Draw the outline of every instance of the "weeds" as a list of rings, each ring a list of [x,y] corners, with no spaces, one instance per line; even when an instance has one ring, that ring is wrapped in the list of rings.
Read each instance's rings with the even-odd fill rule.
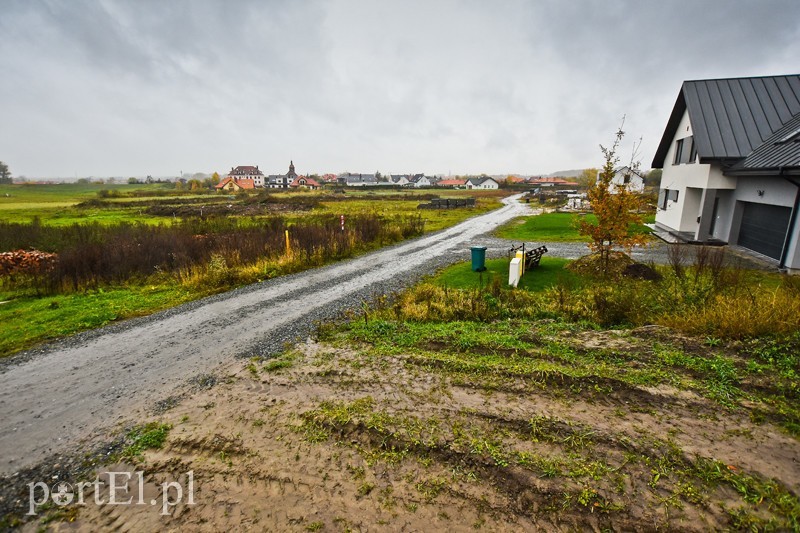
[[[128,459],[135,459],[140,458],[145,450],[150,449],[160,449],[166,441],[169,431],[173,428],[168,424],[163,424],[155,422],[151,422],[143,426],[138,426],[129,431],[125,438],[131,443],[122,451],[122,457]]]
[[[247,272],[246,267],[268,259],[275,260],[285,255],[284,233],[289,227],[287,218],[237,219],[239,218],[187,218],[170,225],[149,225],[142,223],[123,223],[113,226],[94,224],[77,224],[62,227],[44,226],[37,221],[27,224],[0,222],[0,251],[31,247],[56,253],[56,260],[32,271],[26,276],[3,277],[2,281],[9,288],[31,288],[47,294],[84,290],[166,274],[178,277],[180,281],[191,283],[200,279],[203,284],[224,287],[234,286]],[[390,243],[422,233],[424,222],[418,217],[385,218],[373,215],[350,215],[346,231],[340,231],[338,216],[330,215],[308,216],[292,224],[290,231],[291,240],[290,271],[304,265],[320,265],[331,259],[346,257],[375,245]]]

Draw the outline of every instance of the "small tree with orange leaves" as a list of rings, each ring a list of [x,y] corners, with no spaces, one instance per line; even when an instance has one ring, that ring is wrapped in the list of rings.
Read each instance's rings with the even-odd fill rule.
[[[632,231],[635,226],[642,223],[642,217],[638,212],[642,204],[641,195],[631,191],[624,185],[615,185],[612,181],[616,173],[616,166],[619,161],[617,151],[624,135],[621,125],[615,136],[615,140],[610,148],[600,145],[605,161],[596,181],[589,188],[587,196],[597,221],[593,223],[585,220],[579,222],[578,229],[580,234],[588,236],[591,240],[588,246],[594,252],[600,254],[603,273],[607,272],[610,253],[617,246],[629,251],[633,246],[644,243],[645,236]],[[625,171],[632,172],[639,168],[639,162],[634,161],[637,147],[635,145],[631,163]]]

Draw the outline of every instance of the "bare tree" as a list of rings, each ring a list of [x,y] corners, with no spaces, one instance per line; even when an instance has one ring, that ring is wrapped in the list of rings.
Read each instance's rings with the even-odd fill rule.
[[[624,134],[624,116],[623,121],[615,135],[615,140],[609,149],[600,145],[605,161],[596,181],[588,190],[587,196],[597,221],[595,223],[584,220],[579,224],[579,232],[591,239],[589,246],[592,251],[600,253],[604,270],[607,271],[609,255],[614,247],[621,247],[629,249],[633,246],[644,242],[644,236],[631,230],[635,225],[642,223],[642,217],[638,212],[642,200],[639,194],[631,191],[625,186],[617,186],[612,181],[616,173],[616,167],[619,160],[617,153]],[[637,170],[640,164],[636,159],[641,141],[634,146],[628,169],[632,172]]]

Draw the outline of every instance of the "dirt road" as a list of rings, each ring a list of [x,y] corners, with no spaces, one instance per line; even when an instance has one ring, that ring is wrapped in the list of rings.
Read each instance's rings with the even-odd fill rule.
[[[37,463],[54,454],[74,449],[82,440],[106,434],[111,426],[140,408],[166,398],[182,383],[238,356],[274,353],[281,350],[284,342],[300,338],[312,329],[314,321],[334,315],[342,309],[356,307],[367,297],[400,289],[440,266],[469,257],[469,247],[477,237],[512,218],[527,213],[528,207],[509,197],[501,209],[464,222],[449,229],[348,261],[258,284],[175,308],[146,318],[128,321],[54,344],[34,354],[23,354],[14,359],[21,362],[4,365],[0,380],[0,474],[8,474]]]

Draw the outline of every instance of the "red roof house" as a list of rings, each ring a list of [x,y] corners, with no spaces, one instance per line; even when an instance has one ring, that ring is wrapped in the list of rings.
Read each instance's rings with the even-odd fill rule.
[[[255,189],[255,184],[253,179],[238,179],[229,176],[225,178],[218,184],[214,187],[220,191],[234,191]]]
[[[466,184],[466,180],[460,179],[444,179],[446,180],[441,180],[435,185],[443,187],[451,187],[455,188],[458,187],[462,187]]]
[[[314,190],[319,188],[320,184],[314,179],[303,176],[299,176],[290,183],[289,187],[294,188],[306,188]]]

